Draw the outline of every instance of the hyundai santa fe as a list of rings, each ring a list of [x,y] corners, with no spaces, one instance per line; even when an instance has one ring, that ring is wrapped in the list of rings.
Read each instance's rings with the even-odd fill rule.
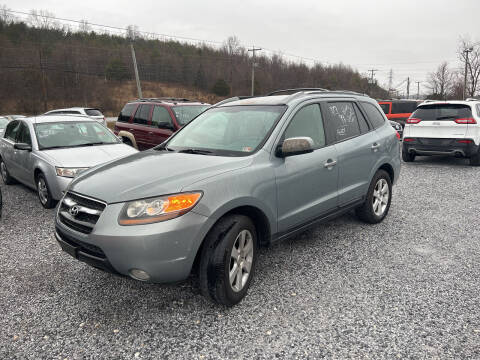
[[[379,223],[388,213],[392,197],[392,187],[400,173],[400,149],[395,130],[391,127],[377,103],[369,97],[357,93],[308,89],[276,92],[268,96],[229,101],[210,108],[157,147],[86,171],[73,180],[58,207],[55,235],[63,250],[79,260],[101,269],[142,281],[162,283],[183,280],[195,269],[202,293],[213,301],[229,306],[236,304],[245,296],[254,275],[259,246],[280,240],[351,209],[366,223]]]

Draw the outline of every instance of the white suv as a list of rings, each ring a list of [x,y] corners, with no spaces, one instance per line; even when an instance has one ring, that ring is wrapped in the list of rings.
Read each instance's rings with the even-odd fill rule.
[[[53,114],[60,115],[58,114],[67,115],[85,115],[102,124],[106,127],[106,120],[104,116],[100,110],[95,108],[73,107],[72,108],[58,109],[52,110],[45,113],[45,115],[49,115]]]
[[[467,99],[467,101],[432,101],[421,103],[407,120],[404,131],[402,159],[406,162],[413,162],[416,155],[448,155],[469,158],[471,165],[480,165],[480,100],[474,99]]]

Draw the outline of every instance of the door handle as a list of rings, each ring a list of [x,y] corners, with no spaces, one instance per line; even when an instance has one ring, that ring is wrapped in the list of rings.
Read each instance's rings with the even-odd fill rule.
[[[130,133],[131,132],[135,129],[129,129]]]
[[[336,162],[338,161],[329,159],[324,165],[324,167],[330,169],[338,163]]]
[[[379,149],[380,145],[380,144],[375,142],[371,147],[372,150],[377,151]]]
[[[151,132],[148,132],[149,135],[153,135],[155,133]]]

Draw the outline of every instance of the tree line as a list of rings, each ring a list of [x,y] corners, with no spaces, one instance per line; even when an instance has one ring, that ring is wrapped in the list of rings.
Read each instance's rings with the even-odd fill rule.
[[[128,26],[123,33],[94,32],[88,22],[83,21],[75,28],[56,22],[52,13],[31,10],[29,18],[21,20],[12,17],[5,7],[0,8],[0,111],[27,113],[40,113],[57,106],[96,106],[105,111],[118,112],[118,104],[114,101],[115,93],[114,89],[134,79],[130,44],[134,45],[141,82],[172,84],[206,93],[210,92],[221,98],[227,96],[250,95],[252,58],[236,36],[230,36],[222,45],[215,47],[204,43],[196,44],[168,39],[151,38],[141,34],[136,26]],[[368,93],[373,97],[387,97],[387,92],[376,84],[369,83],[368,79],[349,66],[344,64],[328,65],[317,63],[311,66],[301,62],[288,61],[280,53],[272,55],[257,54],[255,60],[255,95],[263,94],[277,89],[301,87],[320,87],[334,90],[342,89]],[[137,95],[132,91],[131,99]]]

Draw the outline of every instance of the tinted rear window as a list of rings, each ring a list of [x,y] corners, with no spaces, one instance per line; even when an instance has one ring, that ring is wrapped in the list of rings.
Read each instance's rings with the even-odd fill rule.
[[[391,113],[393,114],[408,113],[412,113],[417,107],[417,102],[413,101],[407,101],[403,102],[392,102],[392,109]]]
[[[472,114],[470,106],[461,104],[437,104],[433,105],[427,105],[419,107],[412,115],[411,117],[420,119],[421,120],[443,120],[448,121],[454,119],[463,118],[467,118],[472,117]]]
[[[85,109],[86,114],[90,116],[103,116],[103,114],[97,109]]]
[[[385,119],[383,114],[379,111],[377,107],[372,104],[368,103],[362,102],[362,106],[365,111],[370,122],[375,129],[376,129],[381,126],[385,123]]]
[[[121,111],[118,117],[117,121],[122,122],[128,122],[131,116],[137,105],[135,104],[128,104],[124,106],[124,107]]]

